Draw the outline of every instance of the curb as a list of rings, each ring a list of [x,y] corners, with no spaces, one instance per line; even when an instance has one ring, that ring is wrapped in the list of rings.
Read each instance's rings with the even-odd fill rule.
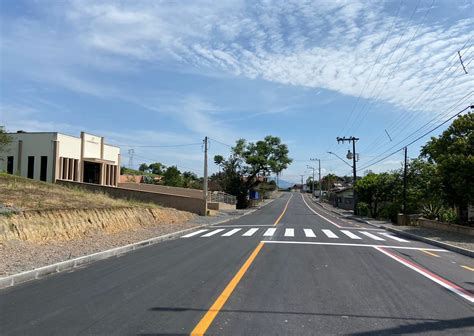
[[[221,224],[229,221],[237,219],[254,212],[273,202],[276,199],[272,199],[271,201],[263,205],[238,216],[231,218],[227,218],[216,223],[199,225],[194,227],[156,237],[122,246],[72,259],[56,263],[31,270],[11,275],[6,277],[0,278],[0,289],[11,287],[25,282],[38,279],[45,276],[77,268],[98,261],[125,254],[133,251],[137,249],[152,245],[167,240],[171,240],[177,238],[183,234],[189,232],[199,229]]]
[[[455,246],[454,245],[442,242],[424,237],[400,230],[382,225],[374,224],[365,219],[355,217],[346,217],[372,226],[378,228],[386,230],[397,234],[401,236],[426,243],[446,249],[469,257],[474,258],[474,251]],[[313,202],[326,210],[334,213],[340,216],[345,216],[338,212],[334,210],[328,208],[318,202]]]
[[[452,251],[473,258],[474,256],[474,251],[469,250],[446,243],[441,242],[410,233],[406,232],[402,230],[398,230],[390,227],[386,227],[380,226],[382,228],[388,231],[390,231],[404,237],[409,238],[420,241]]]

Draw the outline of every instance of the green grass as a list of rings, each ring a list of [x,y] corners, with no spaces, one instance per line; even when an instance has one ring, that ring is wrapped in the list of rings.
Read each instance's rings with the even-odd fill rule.
[[[107,208],[108,207],[136,207],[159,208],[156,204],[117,199],[112,198],[103,193],[96,193],[77,188],[71,188],[50,183],[42,182],[3,173],[0,173],[0,203],[7,206],[26,210],[67,209]]]

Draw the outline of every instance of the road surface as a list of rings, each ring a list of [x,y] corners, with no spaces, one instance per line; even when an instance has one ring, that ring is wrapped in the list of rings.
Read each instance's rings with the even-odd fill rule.
[[[474,335],[474,266],[473,259],[425,244],[405,239],[361,223],[339,218],[316,205],[306,196],[298,193],[285,193],[281,198],[253,213],[222,225],[138,250],[124,256],[98,262],[81,269],[44,278],[0,291],[0,335],[181,335],[205,333],[211,335],[321,335],[326,334],[373,335],[413,334],[442,335]]]

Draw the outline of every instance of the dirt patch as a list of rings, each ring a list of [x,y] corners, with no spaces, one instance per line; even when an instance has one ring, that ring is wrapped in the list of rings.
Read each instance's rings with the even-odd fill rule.
[[[62,261],[98,252],[136,242],[163,235],[190,228],[195,227],[197,224],[191,221],[182,223],[170,223],[141,227],[124,232],[110,234],[102,232],[94,233],[90,233],[81,239],[75,239],[55,241],[39,242],[33,242],[17,240],[7,241],[0,242],[0,277],[6,276],[48,265]]]

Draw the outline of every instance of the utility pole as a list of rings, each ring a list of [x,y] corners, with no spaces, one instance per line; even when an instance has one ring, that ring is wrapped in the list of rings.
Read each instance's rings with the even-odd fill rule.
[[[310,158],[310,161],[318,161],[319,180],[319,202],[321,202],[322,194],[321,176],[321,160],[316,158]],[[314,178],[313,179],[314,181]]]
[[[404,150],[404,171],[403,190],[403,214],[406,215],[407,213],[407,147],[405,147]]]
[[[303,192],[304,185],[303,182],[304,179],[304,175],[300,175],[301,177],[301,192]]]
[[[315,175],[314,177],[315,172],[315,168],[308,165],[307,166],[308,169],[312,169],[313,173],[312,178],[312,193],[314,197],[315,195]]]
[[[208,209],[207,206],[208,198],[207,200],[208,192],[208,138],[207,135],[204,139],[204,167],[203,188],[203,196],[205,204],[205,209],[204,214],[206,217]]]
[[[351,156],[350,153],[351,155],[350,151],[347,156],[348,159],[352,158],[353,160],[353,166],[352,164],[353,172],[353,207],[354,215],[358,214],[357,213],[357,195],[355,189],[355,185],[357,178],[357,173],[356,166],[357,156],[355,144],[360,139],[352,136],[348,138],[344,137],[337,137],[337,142],[340,143],[340,142],[344,143],[345,141],[352,142],[353,146],[353,152]]]

